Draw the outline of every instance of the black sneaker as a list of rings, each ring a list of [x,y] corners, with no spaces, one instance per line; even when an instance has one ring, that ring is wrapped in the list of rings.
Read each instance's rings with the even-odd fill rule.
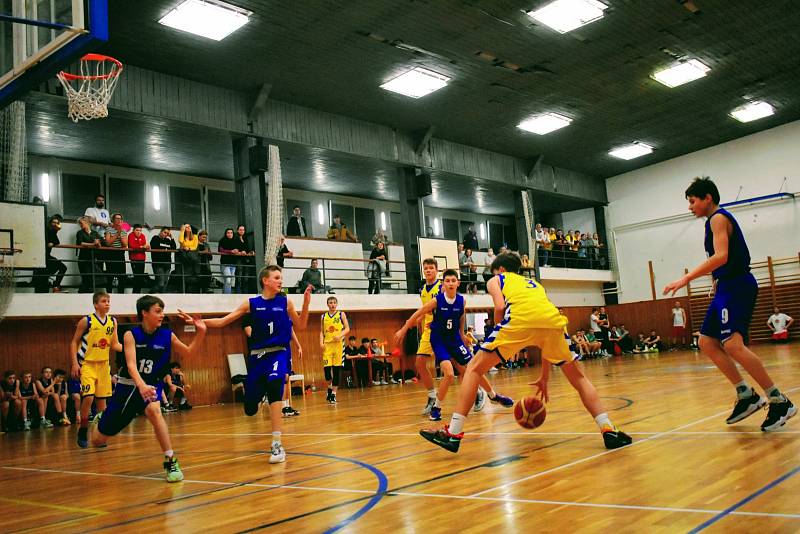
[[[789,399],[784,396],[784,400],[781,402],[770,402],[769,405],[768,414],[761,426],[761,430],[767,432],[776,430],[782,426],[792,417],[797,414],[797,409]]]
[[[78,433],[77,439],[77,443],[80,448],[88,448],[88,428],[79,428]]]
[[[602,433],[605,446],[608,449],[616,449],[632,444],[632,438],[618,429],[604,429]]]
[[[192,408],[192,406],[187,402],[183,403],[178,406],[178,410],[184,411],[185,410],[191,410]]]
[[[766,404],[766,400],[761,397],[755,391],[751,389],[751,396],[744,398],[738,398],[731,414],[726,421],[727,424],[733,424],[738,422],[753,414],[760,409]]]
[[[332,393],[331,394],[329,399],[329,403],[332,405],[336,405],[337,403],[336,394]]]
[[[282,408],[282,416],[285,417],[290,417],[294,414],[291,413],[292,409],[291,407],[287,406],[286,406]]]
[[[454,453],[458,452],[461,440],[464,434],[462,433],[454,435],[450,433],[447,425],[442,429],[421,430],[419,433],[422,437],[431,442],[449,451]]]

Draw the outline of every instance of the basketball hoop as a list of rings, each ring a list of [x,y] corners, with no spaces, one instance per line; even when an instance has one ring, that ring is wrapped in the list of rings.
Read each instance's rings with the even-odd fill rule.
[[[108,117],[108,104],[124,67],[121,62],[111,57],[99,54],[86,54],[80,60],[80,74],[73,74],[62,71],[57,74],[68,100],[68,117],[75,122],[100,118]]]

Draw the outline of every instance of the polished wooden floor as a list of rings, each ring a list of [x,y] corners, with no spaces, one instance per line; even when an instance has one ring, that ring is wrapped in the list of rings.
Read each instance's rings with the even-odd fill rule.
[[[707,359],[690,352],[586,362],[584,367],[604,398],[612,418],[637,440],[632,447],[607,452],[593,422],[561,374],[554,374],[547,422],[535,432],[518,428],[509,410],[492,405],[468,418],[466,437],[457,456],[434,447],[418,436],[418,429],[431,425],[418,414],[425,398],[420,386],[411,384],[341,392],[338,407],[325,405],[323,390],[294,403],[303,415],[286,422],[284,440],[289,455],[286,464],[269,465],[265,453],[270,438],[267,415],[245,418],[239,405],[201,407],[166,417],[187,480],[174,485],[162,481],[160,452],[147,422],[141,418],[104,450],[79,450],[74,446],[75,427],[0,435],[0,532],[46,531],[227,532],[266,530],[277,532],[601,532],[800,532],[800,416],[781,431],[764,435],[758,428],[765,414],[756,414],[735,427],[723,422],[733,403],[731,389]],[[757,347],[779,385],[800,401],[800,346]],[[499,372],[492,377],[497,390],[518,397],[525,394],[538,369]],[[454,389],[444,408],[449,414],[455,398]]]

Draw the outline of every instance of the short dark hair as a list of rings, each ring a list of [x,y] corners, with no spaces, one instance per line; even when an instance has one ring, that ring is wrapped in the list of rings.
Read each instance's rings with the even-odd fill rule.
[[[106,199],[104,198],[106,198],[104,194],[103,193],[99,193],[95,195],[95,199],[100,198]]]
[[[457,278],[459,278],[459,276],[458,272],[454,269],[446,269],[443,273],[442,279],[443,277],[443,279],[449,276],[453,276]]]
[[[169,367],[172,371],[172,369],[181,368],[179,362],[171,362],[169,365]]]
[[[163,300],[158,297],[151,295],[146,295],[139,298],[136,302],[137,317],[140,322],[143,318],[142,313],[151,309],[154,305],[158,305],[164,308],[164,304]]]
[[[134,230],[138,228],[139,229],[143,228],[142,227],[142,225],[138,223],[137,223],[133,225],[133,228]]]
[[[368,338],[362,338],[361,342],[362,344],[365,343],[369,343],[370,341],[370,339]]]
[[[111,215],[111,220],[113,220],[118,216],[121,218],[119,219],[124,219],[122,213],[116,212]]]
[[[326,299],[326,303],[332,300],[338,303],[338,299],[334,296],[330,296]]]
[[[356,340],[356,336],[352,335],[350,336],[349,336],[348,340]]]
[[[164,232],[165,231],[170,232],[170,228],[165,226],[161,228],[160,232]]]
[[[708,177],[696,177],[685,191],[686,198],[692,196],[702,200],[705,199],[706,195],[710,195],[714,204],[719,204],[720,200],[720,195],[717,187],[713,181]]]
[[[53,369],[49,366],[44,366],[41,370],[42,375],[46,369],[51,369],[51,370]]]
[[[94,292],[93,297],[93,304],[97,304],[101,298],[106,297],[110,297],[110,294],[108,293],[104,290],[98,290]]]
[[[432,265],[438,268],[438,263],[436,259],[434,258],[425,258],[422,263],[424,267],[424,265]]]
[[[59,376],[66,376],[66,372],[62,369],[55,369],[54,372],[54,376],[58,377]]]
[[[507,272],[518,273],[521,267],[521,259],[518,253],[511,251],[513,252],[505,252],[496,256],[492,263],[491,268],[492,272],[498,270],[502,267]]]
[[[295,209],[300,209],[300,206],[298,205],[294,205],[292,209],[294,210]]]

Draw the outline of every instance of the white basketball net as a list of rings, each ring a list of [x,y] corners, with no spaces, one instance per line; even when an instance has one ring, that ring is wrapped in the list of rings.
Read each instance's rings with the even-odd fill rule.
[[[282,190],[282,183],[281,168],[279,148],[274,145],[269,145],[268,177],[267,222],[265,244],[265,265],[270,265],[275,264],[280,241],[282,235],[284,212]]]
[[[68,117],[76,123],[80,120],[88,120],[108,117],[108,104],[118,81],[123,68],[121,63],[111,57],[95,54],[86,54],[80,61],[80,75],[72,74],[61,71],[56,75],[63,87],[68,101]]]
[[[14,252],[5,248],[0,255],[0,321],[2,321],[9,305],[14,295],[15,286],[14,269]]]

